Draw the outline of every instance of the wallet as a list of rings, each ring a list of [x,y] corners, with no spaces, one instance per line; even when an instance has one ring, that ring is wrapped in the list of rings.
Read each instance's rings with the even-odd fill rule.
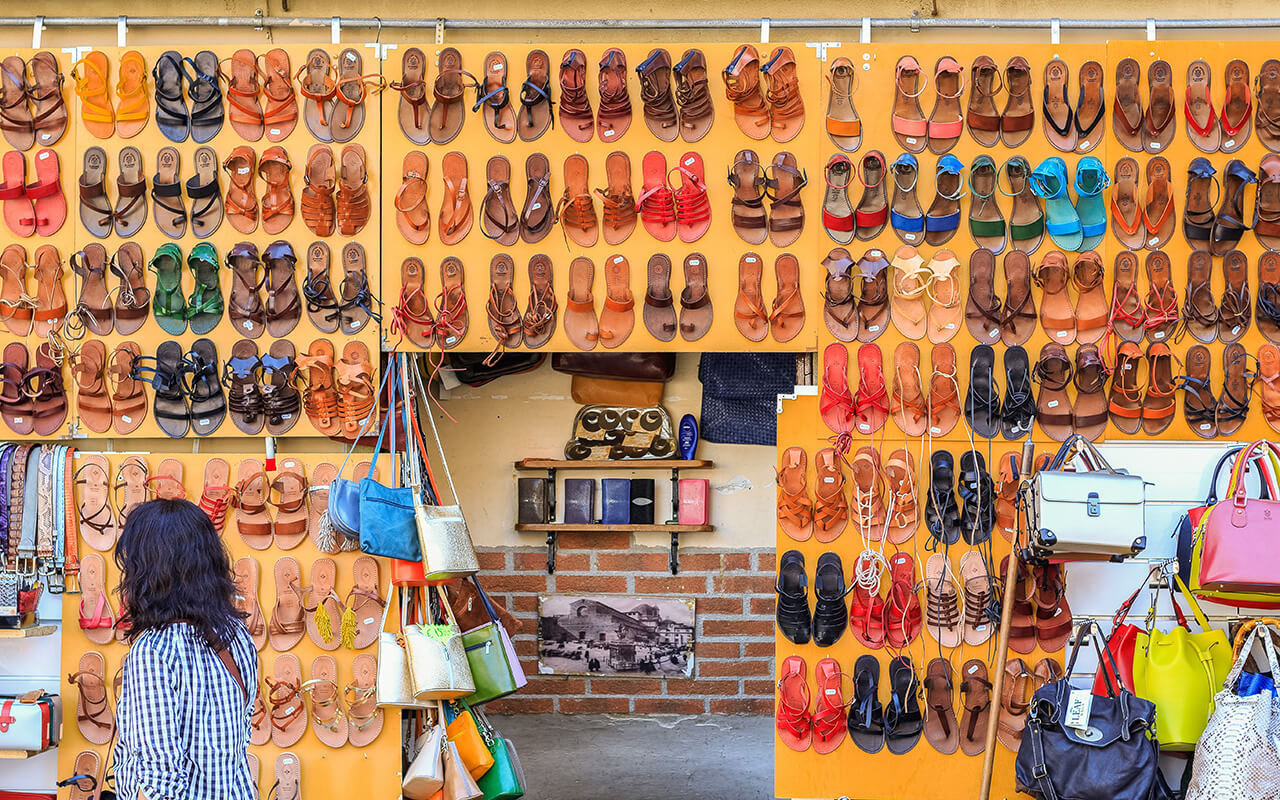
[[[631,523],[631,479],[606,478],[601,480],[602,488],[602,523],[623,525]]]
[[[682,525],[708,525],[709,479],[680,479],[678,483],[678,523]]]
[[[517,522],[524,524],[540,524],[549,522],[549,503],[548,478],[518,478],[518,501]]]
[[[655,483],[653,479],[631,479],[630,484],[630,523],[641,525],[652,525],[655,521],[654,501]]]
[[[567,478],[564,482],[564,523],[590,524],[595,522],[595,479],[587,478]]]

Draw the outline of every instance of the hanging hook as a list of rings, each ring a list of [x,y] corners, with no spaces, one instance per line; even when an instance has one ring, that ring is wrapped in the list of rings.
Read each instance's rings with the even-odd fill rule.
[[[380,44],[380,38],[382,27],[382,22],[379,16],[373,16],[377,24],[377,28],[375,36],[375,45]]]

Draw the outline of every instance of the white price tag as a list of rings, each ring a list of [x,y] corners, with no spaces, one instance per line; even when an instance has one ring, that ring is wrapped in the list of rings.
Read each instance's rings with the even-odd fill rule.
[[[1080,730],[1086,730],[1089,726],[1089,719],[1093,695],[1089,690],[1073,690],[1070,693],[1065,717],[1064,726]]]

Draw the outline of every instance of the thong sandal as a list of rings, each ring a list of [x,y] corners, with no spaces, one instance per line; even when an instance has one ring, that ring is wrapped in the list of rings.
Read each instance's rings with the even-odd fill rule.
[[[343,699],[346,706],[350,744],[356,748],[368,746],[381,734],[384,722],[384,712],[376,703],[376,684],[377,662],[374,656],[367,654],[358,654],[352,660],[352,668],[353,680],[345,686]]]
[[[1205,153],[1216,153],[1219,149],[1223,138],[1219,118],[1212,104],[1211,75],[1209,64],[1202,59],[1197,59],[1187,66],[1184,112],[1187,137],[1196,148]]]
[[[546,156],[540,153],[535,153],[527,157],[525,164],[526,182],[526,195],[520,218],[520,235],[525,243],[532,244],[541,241],[551,230],[556,220],[554,211],[555,204],[550,195],[550,164]]]
[[[889,662],[890,703],[884,710],[884,723],[886,750],[896,755],[903,755],[915,747],[922,735],[924,723],[919,703],[920,685],[910,658],[905,655],[897,655]]]
[[[1063,152],[1072,152],[1076,151],[1078,141],[1075,122],[1075,113],[1070,106],[1067,87],[1069,79],[1069,71],[1066,63],[1059,58],[1054,58],[1046,64],[1044,72],[1043,123],[1043,131],[1052,146]]]
[[[851,342],[857,340],[859,329],[859,319],[857,301],[854,291],[852,268],[854,262],[847,249],[838,247],[832,249],[822,262],[827,273],[824,279],[823,306],[823,318],[829,333],[841,342]],[[740,265],[740,281],[742,276],[742,269]]]
[[[447,47],[438,52],[438,71],[432,90],[436,102],[432,105],[429,115],[429,122],[431,141],[437,144],[447,144],[457,137],[463,126],[466,114],[462,107],[465,88],[464,78],[469,80],[473,85],[477,84],[473,76],[463,70],[461,54],[456,48]]]
[[[285,653],[276,657],[274,665],[274,677],[264,677],[269,690],[267,700],[270,707],[271,739],[274,745],[281,748],[291,746],[299,741],[306,730],[307,718],[303,701],[299,696],[302,684],[302,669],[297,657],[291,654]],[[281,576],[281,562],[293,562],[292,566],[297,568],[297,562],[286,556],[276,562],[276,573],[278,588]],[[278,606],[271,619],[273,627],[277,622],[276,613]],[[270,642],[276,650],[276,641],[273,637]],[[296,591],[296,578],[293,586]],[[295,792],[294,798],[300,795]]]
[[[336,69],[336,80],[334,98],[340,106],[330,118],[330,135],[335,143],[349,142],[360,133],[366,114],[364,104],[369,92],[369,86],[373,85],[375,93],[380,93],[384,85],[382,76],[376,73],[367,75],[363,73],[363,57],[356,48],[346,47],[339,54]]]
[[[89,553],[82,557],[80,568],[81,598],[78,611],[79,627],[89,641],[99,645],[109,644],[115,636],[117,616],[110,603],[106,580],[105,562],[102,556],[96,553]]]
[[[554,124],[553,103],[551,99],[550,60],[546,52],[538,48],[529,52],[526,58],[526,80],[521,84],[520,98],[521,108],[517,116],[517,130],[522,141],[534,141]]]
[[[414,145],[425,145],[431,141],[431,136],[428,128],[430,105],[426,92],[426,58],[424,53],[418,46],[404,49],[402,57],[401,80],[390,82],[388,87],[400,93],[397,109],[397,117],[402,133]]]
[[[991,695],[992,685],[988,679],[987,667],[983,660],[971,659],[962,668],[961,690],[964,712],[959,724],[960,732],[960,748],[963,753],[972,756],[980,755],[985,749],[985,739],[989,716],[991,712]]]
[[[303,119],[309,131],[319,142],[332,142],[330,124],[337,102],[335,98],[336,90],[336,76],[329,53],[321,48],[314,48],[308,54],[307,59],[294,76],[299,85],[298,91],[304,97]]]
[[[566,299],[566,308],[564,316],[564,330],[571,343],[580,349],[586,351],[593,350],[599,337],[599,328],[595,310],[592,289],[594,281],[594,263],[586,257],[578,257],[571,262],[569,272],[570,287]]]
[[[441,162],[441,171],[445,186],[438,222],[440,242],[446,245],[458,244],[470,231],[473,223],[472,209],[468,188],[467,165],[466,157],[459,152],[451,151],[444,156]]]
[[[1149,65],[1147,73],[1149,100],[1143,117],[1142,138],[1143,150],[1152,154],[1163,152],[1172,142],[1176,127],[1174,120],[1176,113],[1176,103],[1172,86],[1172,71],[1168,62],[1158,58]]]
[[[83,454],[83,462],[74,474],[77,502],[77,522],[80,536],[90,547],[101,552],[111,551],[119,535],[119,525],[116,513],[110,502],[111,489],[108,463],[105,457],[99,454]],[[82,559],[81,574],[82,591],[85,587],[84,563]]]
[[[936,751],[945,755],[953,754],[959,747],[959,730],[954,708],[952,667],[947,659],[939,657],[931,660],[926,668],[926,676],[922,684],[925,690],[925,698],[929,711],[925,718],[923,736]]]
[[[311,671],[312,677],[301,685],[301,691],[310,710],[312,727],[317,738],[328,747],[339,748],[347,745],[349,733],[349,723],[342,705],[342,696],[337,683],[337,664],[332,656],[322,655],[314,659]]]
[[[514,142],[516,137],[516,113],[510,102],[510,95],[507,85],[508,73],[506,56],[497,50],[488,54],[485,59],[483,82],[477,87],[477,99],[471,110],[479,112],[483,107],[482,117],[486,129],[494,140],[503,144]]]
[[[329,651],[336,650],[341,644],[339,627],[342,623],[343,607],[337,594],[334,590],[337,579],[337,568],[333,559],[326,557],[319,557],[311,565],[311,584],[303,590],[310,603],[304,606],[307,635],[319,649]]]
[[[503,155],[490,157],[486,167],[487,188],[481,204],[481,233],[501,246],[510,247],[518,240],[520,231],[520,220],[511,197],[510,187],[511,171],[510,163]]]
[[[401,269],[401,292],[399,300],[393,312],[392,329],[393,333],[403,333],[414,345],[427,349],[432,346],[436,322],[431,312],[425,289],[426,285],[425,266],[420,258],[410,257],[404,260]]]
[[[236,559],[233,569],[236,594],[233,598],[233,607],[238,611],[247,615],[244,621],[256,649],[260,651],[267,644],[267,634],[266,623],[259,600],[260,568],[256,559],[248,556]]]

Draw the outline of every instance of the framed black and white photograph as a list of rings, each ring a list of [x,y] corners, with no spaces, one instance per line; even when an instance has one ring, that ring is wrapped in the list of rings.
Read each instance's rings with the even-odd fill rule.
[[[687,677],[692,675],[695,621],[695,601],[691,598],[603,595],[556,595],[539,596],[539,673],[544,674]]]

